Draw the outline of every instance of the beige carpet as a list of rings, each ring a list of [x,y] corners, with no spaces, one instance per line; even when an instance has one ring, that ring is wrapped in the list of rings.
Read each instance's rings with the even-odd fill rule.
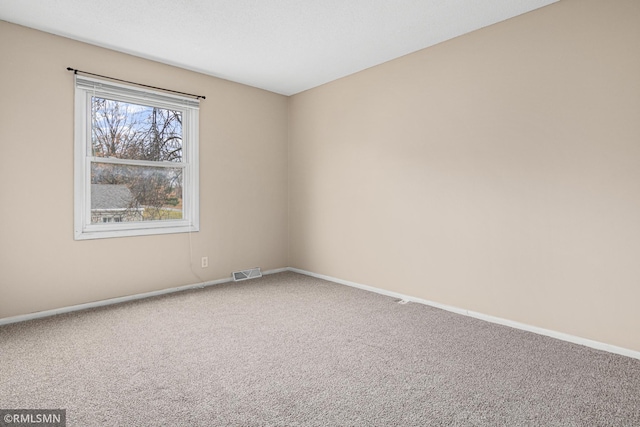
[[[68,426],[590,426],[640,426],[640,361],[473,319],[418,304],[399,304],[392,298],[292,273],[281,273],[250,281],[226,284],[144,300],[0,327],[0,408],[66,408]]]

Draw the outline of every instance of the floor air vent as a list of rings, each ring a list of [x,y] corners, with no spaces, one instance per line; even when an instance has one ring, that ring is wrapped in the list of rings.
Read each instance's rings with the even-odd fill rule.
[[[262,272],[261,274],[260,268],[253,268],[251,269],[234,272],[233,271],[232,276],[234,281],[240,281],[249,279],[262,277]]]

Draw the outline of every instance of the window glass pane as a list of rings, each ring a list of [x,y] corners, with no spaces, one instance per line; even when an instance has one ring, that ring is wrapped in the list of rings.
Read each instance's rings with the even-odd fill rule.
[[[112,100],[93,96],[91,100],[91,109],[92,115],[91,122],[91,151],[93,156],[152,161],[163,161],[182,162],[182,113],[179,111]]]
[[[91,223],[102,223],[163,220],[174,220],[183,218],[183,168],[169,168],[121,165],[94,162],[91,166]]]

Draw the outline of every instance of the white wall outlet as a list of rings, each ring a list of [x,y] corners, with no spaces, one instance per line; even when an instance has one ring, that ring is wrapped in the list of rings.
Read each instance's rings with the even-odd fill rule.
[[[202,257],[201,260],[201,267],[203,268],[207,268],[208,266],[208,257]]]

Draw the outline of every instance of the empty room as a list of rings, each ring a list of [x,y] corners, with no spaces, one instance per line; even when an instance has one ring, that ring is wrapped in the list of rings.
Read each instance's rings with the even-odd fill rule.
[[[149,1],[0,0],[0,426],[640,426],[640,2],[636,0],[493,0]]]

